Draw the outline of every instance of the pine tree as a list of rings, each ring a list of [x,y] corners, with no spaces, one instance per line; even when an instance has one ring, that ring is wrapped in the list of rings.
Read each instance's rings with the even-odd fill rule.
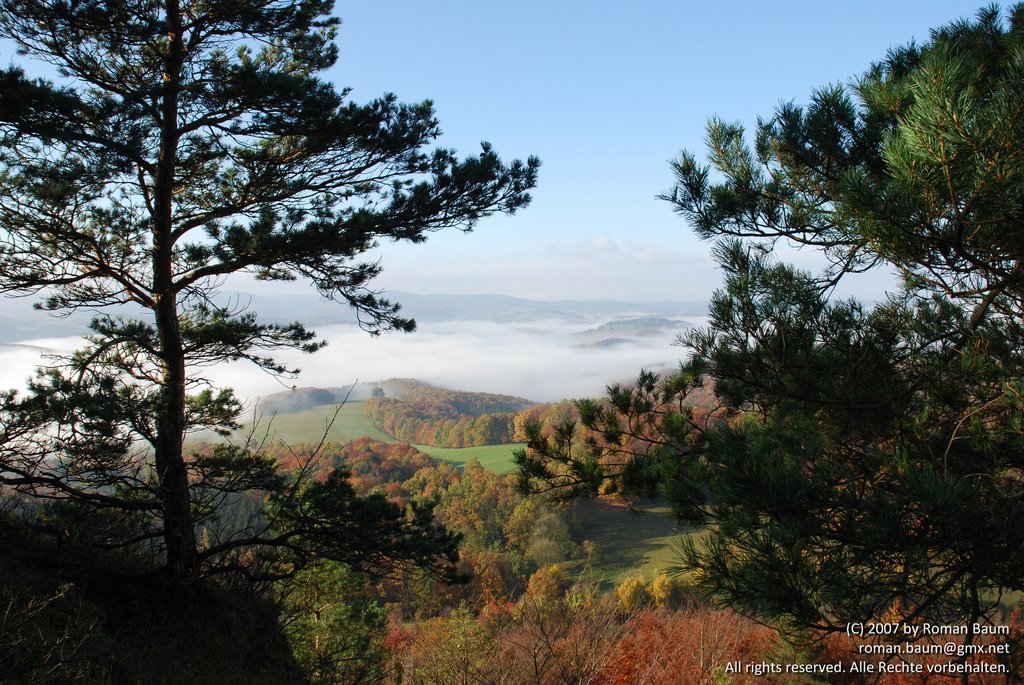
[[[847,623],[891,618],[971,625],[994,618],[1003,592],[1024,590],[1024,430],[1024,317],[1024,6],[1014,6],[1005,21],[995,7],[934,32],[927,43],[894,50],[852,86],[819,89],[806,107],[788,103],[757,125],[751,145],[742,126],[712,119],[708,126],[709,166],[685,151],[674,164],[676,187],[665,196],[713,248],[725,274],[725,286],[712,299],[707,327],[681,336],[692,355],[679,373],[660,379],[645,373],[633,388],[612,387],[606,402],[579,402],[580,422],[548,437],[533,429],[530,449],[519,456],[522,487],[577,495],[662,489],[681,518],[712,525],[707,539],[686,546],[682,564],[725,604],[796,630],[842,631]],[[833,296],[836,284],[869,269],[896,271],[904,283],[874,306]],[[803,272],[773,259],[772,247],[786,241],[822,251],[828,264],[820,274]],[[711,381],[721,407],[700,419],[693,398]]]
[[[0,36],[14,41],[25,55],[55,68],[58,82],[28,77],[17,67],[4,71],[0,105],[0,292],[43,295],[41,308],[55,312],[95,311],[86,348],[36,378],[26,398],[8,396],[8,432],[0,474],[0,483],[153,519],[139,535],[160,535],[171,574],[187,583],[201,571],[194,524],[207,503],[197,500],[197,482],[230,492],[271,485],[266,465],[242,453],[204,464],[183,454],[185,434],[201,428],[230,429],[241,409],[231,391],[211,388],[200,369],[225,361],[245,359],[274,374],[292,372],[271,357],[274,350],[316,351],[325,344],[301,324],[268,324],[218,293],[226,278],[244,271],[265,280],[308,280],[322,296],[352,306],[368,331],[411,330],[415,324],[369,286],[381,267],[360,257],[381,239],[422,242],[431,231],[447,228],[470,229],[481,217],[524,207],[536,177],[537,159],[505,165],[486,143],[479,155],[459,160],[452,150],[432,147],[440,131],[430,102],[403,105],[391,94],[361,105],[317,75],[337,60],[332,3],[323,0],[260,2],[15,0],[0,2]],[[136,452],[139,439],[150,446],[153,480]]]

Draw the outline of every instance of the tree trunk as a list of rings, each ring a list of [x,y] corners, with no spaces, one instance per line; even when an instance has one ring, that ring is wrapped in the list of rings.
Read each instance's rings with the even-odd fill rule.
[[[185,425],[185,408],[186,366],[177,308],[177,293],[174,280],[173,200],[179,139],[178,118],[178,101],[184,52],[180,10],[177,0],[169,0],[165,5],[168,43],[165,55],[162,99],[160,111],[161,138],[153,189],[153,287],[155,323],[160,345],[161,395],[157,410],[154,455],[160,489],[168,570],[183,586],[193,583],[197,576],[197,546],[187,474],[182,453]]]
[[[170,293],[158,301],[157,322],[164,362],[156,441],[154,448],[164,522],[164,538],[167,549],[167,564],[169,572],[182,584],[191,584],[197,576],[197,543],[191,509],[191,500],[187,475],[182,452],[185,423],[185,366],[174,295]]]

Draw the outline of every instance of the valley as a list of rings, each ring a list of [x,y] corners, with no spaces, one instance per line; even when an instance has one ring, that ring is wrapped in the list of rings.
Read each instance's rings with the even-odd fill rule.
[[[400,445],[406,443],[386,432],[367,415],[366,407],[376,389],[397,402],[412,393],[418,396],[421,406],[434,396],[458,397],[465,403],[485,404],[488,398],[501,397],[434,387],[412,379],[387,379],[376,382],[361,382],[347,388],[297,388],[263,397],[255,408],[255,421],[251,420],[233,436],[233,440],[242,441],[250,437],[257,444],[274,445],[305,454],[323,441],[327,445],[326,453],[334,453],[344,445],[358,441],[372,445],[383,444]],[[554,507],[552,513],[574,517],[571,543],[578,546],[586,542],[587,554],[563,555],[560,564],[569,571],[584,573],[602,583],[614,584],[631,575],[638,574],[651,579],[670,568],[675,560],[673,545],[688,531],[677,526],[661,503],[653,501],[643,503],[642,511],[633,511],[614,498],[580,501],[564,513]],[[469,463],[472,469],[481,469],[511,485],[516,467],[513,454],[526,446],[521,441],[456,448],[411,442],[412,447],[442,464],[449,464],[463,472]],[[570,410],[570,403],[537,403],[521,398],[508,398],[536,417],[547,411],[560,415]],[[211,434],[196,436],[190,444],[194,447],[216,438]],[[331,403],[319,403],[330,397]]]

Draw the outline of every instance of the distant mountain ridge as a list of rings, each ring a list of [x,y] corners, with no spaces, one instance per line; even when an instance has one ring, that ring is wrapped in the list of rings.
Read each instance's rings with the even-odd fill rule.
[[[401,291],[388,291],[383,294],[388,300],[401,305],[401,314],[423,323],[470,320],[503,323],[521,323],[549,319],[584,322],[604,317],[661,317],[666,318],[702,316],[706,313],[707,301],[658,301],[650,302],[603,300],[537,300],[497,294],[418,294]],[[336,303],[324,301],[314,295],[285,295],[273,296],[238,293],[236,297],[241,303],[246,303],[264,319],[274,321],[300,320],[312,327],[334,324],[356,324],[357,320],[352,310]]]
[[[533,300],[504,295],[483,294],[475,295],[422,295],[396,291],[388,294],[389,298],[402,304],[404,314],[423,321],[475,320],[501,322],[523,322],[546,318],[583,321],[600,317],[625,317],[652,316],[670,317],[687,316],[701,316],[706,313],[707,301],[664,301],[646,302],[607,300]]]
[[[675,335],[694,326],[688,320],[651,316],[633,318],[615,319],[601,325],[574,333],[573,338],[580,341],[575,346],[585,349],[608,349],[645,344],[645,339]]]
[[[301,412],[315,407],[340,403],[346,401],[361,401],[375,396],[375,391],[383,394],[377,396],[393,399],[402,399],[411,394],[415,394],[424,390],[435,390],[439,392],[470,397],[478,397],[486,403],[498,403],[503,406],[486,409],[489,411],[517,411],[535,403],[531,400],[514,396],[491,393],[463,391],[439,386],[415,379],[403,378],[392,378],[379,381],[358,382],[346,387],[314,387],[310,386],[298,387],[264,396],[259,399],[258,412],[264,416]]]

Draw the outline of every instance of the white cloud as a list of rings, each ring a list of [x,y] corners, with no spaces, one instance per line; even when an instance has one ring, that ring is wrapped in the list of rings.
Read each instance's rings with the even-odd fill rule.
[[[582,258],[597,257],[622,257],[622,252],[617,242],[606,234],[602,234],[595,237],[580,241],[568,248],[556,245],[549,246],[549,251],[554,254],[569,254],[573,256]]]

